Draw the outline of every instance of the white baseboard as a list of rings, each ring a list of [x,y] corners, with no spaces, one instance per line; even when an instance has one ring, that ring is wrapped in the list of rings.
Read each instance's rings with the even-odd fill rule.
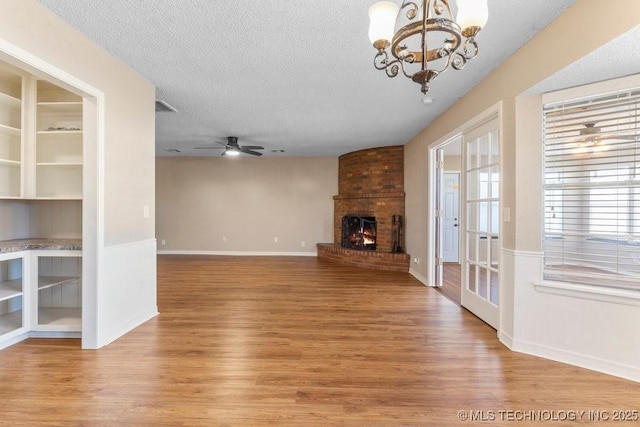
[[[426,276],[423,275],[419,273],[415,270],[411,268],[410,267],[409,272],[410,274],[426,286],[432,287],[433,286],[429,284],[427,279]]]
[[[514,340],[512,336],[509,335],[503,331],[499,331],[498,334],[498,338],[501,343],[505,345],[508,349],[513,350],[513,344]]]
[[[207,255],[230,256],[296,256],[313,257],[317,256],[317,251],[309,252],[281,252],[259,251],[213,251],[191,250],[158,250],[156,254],[163,255]]]
[[[98,344],[98,348],[105,346],[109,344],[147,321],[151,319],[159,314],[157,306],[152,309],[140,314],[134,318],[128,320],[116,326],[100,336],[100,341]]]
[[[28,331],[27,332],[21,333],[0,342],[0,350],[6,348],[24,340],[30,337],[30,335]]]
[[[508,347],[514,351],[548,359],[615,376],[637,382],[640,382],[640,370],[636,367],[622,364],[586,355],[568,351],[521,340],[512,340],[512,345]]]
[[[82,338],[82,332],[75,332],[53,331],[32,331],[29,333],[29,337],[34,338]]]

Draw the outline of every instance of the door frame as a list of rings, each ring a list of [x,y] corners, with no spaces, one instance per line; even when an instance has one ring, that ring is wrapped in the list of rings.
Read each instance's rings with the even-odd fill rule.
[[[438,286],[438,266],[436,263],[437,252],[435,235],[437,237],[437,218],[436,214],[439,204],[438,197],[440,193],[438,189],[440,182],[437,175],[444,172],[444,168],[440,171],[438,167],[439,155],[439,150],[444,149],[447,145],[456,141],[459,138],[462,145],[462,132],[457,130],[438,142],[433,144],[428,147],[428,185],[429,193],[427,214],[428,212],[428,225],[427,229],[428,233],[427,244],[427,278],[429,285],[434,287]],[[462,230],[460,230],[458,235],[462,235]],[[460,179],[462,183],[462,173]]]
[[[436,249],[434,240],[436,219],[436,198],[437,150],[444,147],[458,137],[462,138],[463,134],[498,116],[498,126],[501,137],[500,142],[500,171],[502,177],[503,159],[503,138],[504,134],[502,112],[502,100],[462,124],[441,138],[429,145],[427,156],[428,163],[427,178],[428,182],[427,215],[427,237],[426,241],[427,249],[427,282],[431,287],[436,287]],[[460,207],[460,236],[466,235],[466,209]],[[460,239],[460,254],[466,254],[466,246],[465,239]],[[500,239],[500,259],[499,264],[503,265],[502,255],[504,239]],[[461,171],[461,191],[465,186],[466,175]],[[499,198],[503,201],[504,186],[501,184]],[[502,290],[499,288],[499,310],[502,311],[501,296]],[[500,212],[500,223],[503,224],[502,212]],[[463,282],[460,286],[466,286]]]

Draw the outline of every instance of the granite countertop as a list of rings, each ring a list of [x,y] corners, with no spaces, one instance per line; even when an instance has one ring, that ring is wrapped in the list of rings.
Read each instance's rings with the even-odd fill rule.
[[[30,239],[17,239],[0,241],[0,253],[6,253],[30,250],[82,250],[82,239],[43,238],[32,238]]]

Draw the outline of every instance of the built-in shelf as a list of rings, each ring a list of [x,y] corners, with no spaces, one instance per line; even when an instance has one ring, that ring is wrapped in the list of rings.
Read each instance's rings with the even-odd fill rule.
[[[70,113],[77,114],[82,112],[82,107],[83,103],[80,101],[62,101],[58,102],[37,102],[39,113],[52,113],[59,114]]]
[[[22,279],[15,279],[7,281],[0,283],[0,301],[2,301],[21,296],[23,294],[22,289]]]
[[[11,70],[4,64],[0,64],[0,198],[4,199],[11,198],[17,198],[21,196],[22,174],[21,164],[22,154],[21,140],[22,132],[20,128],[23,127],[22,118],[22,102],[20,98],[22,91],[22,76]]]
[[[22,310],[18,310],[7,314],[0,315],[0,335],[10,332],[22,327]]]
[[[20,136],[21,132],[21,130],[17,128],[10,126],[2,124],[0,124],[0,132],[11,135],[16,136]]]
[[[81,257],[61,252],[59,254],[38,256],[38,291],[33,300],[34,310],[37,315],[32,326],[36,331],[46,333],[57,332],[81,332],[82,304]]]
[[[81,318],[82,312],[81,308],[62,308],[40,307],[38,310],[38,326],[58,326],[59,330],[70,331],[81,331]]]
[[[35,151],[36,171],[36,199],[48,199],[69,200],[82,199],[82,173],[83,147],[82,112],[83,104],[81,98],[65,90],[45,81],[38,81],[37,126]]]
[[[82,134],[83,131],[81,129],[79,130],[43,130],[37,131],[38,136],[39,135],[51,135],[72,134]]]
[[[69,283],[77,282],[80,278],[76,276],[38,276],[38,290],[43,290],[52,287],[64,284]]]
[[[35,165],[40,166],[51,166],[55,167],[66,166],[82,166],[82,162],[41,162],[43,163],[38,163]]]
[[[43,200],[41,201],[48,200],[82,200],[82,195],[80,194],[43,194],[45,195],[40,194],[35,197],[36,200]]]
[[[17,330],[23,326],[23,309],[25,285],[23,274],[24,274],[24,255],[18,254],[0,254],[0,336]]]
[[[22,105],[22,101],[20,99],[2,92],[0,92],[0,104],[6,105],[7,106],[11,108],[20,109]]]

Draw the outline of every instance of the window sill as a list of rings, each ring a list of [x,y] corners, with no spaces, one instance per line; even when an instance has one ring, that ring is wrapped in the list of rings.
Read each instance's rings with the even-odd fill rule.
[[[537,291],[545,293],[564,296],[591,300],[619,304],[635,306],[640,306],[640,290],[624,289],[564,282],[546,281],[534,282],[534,286]]]

